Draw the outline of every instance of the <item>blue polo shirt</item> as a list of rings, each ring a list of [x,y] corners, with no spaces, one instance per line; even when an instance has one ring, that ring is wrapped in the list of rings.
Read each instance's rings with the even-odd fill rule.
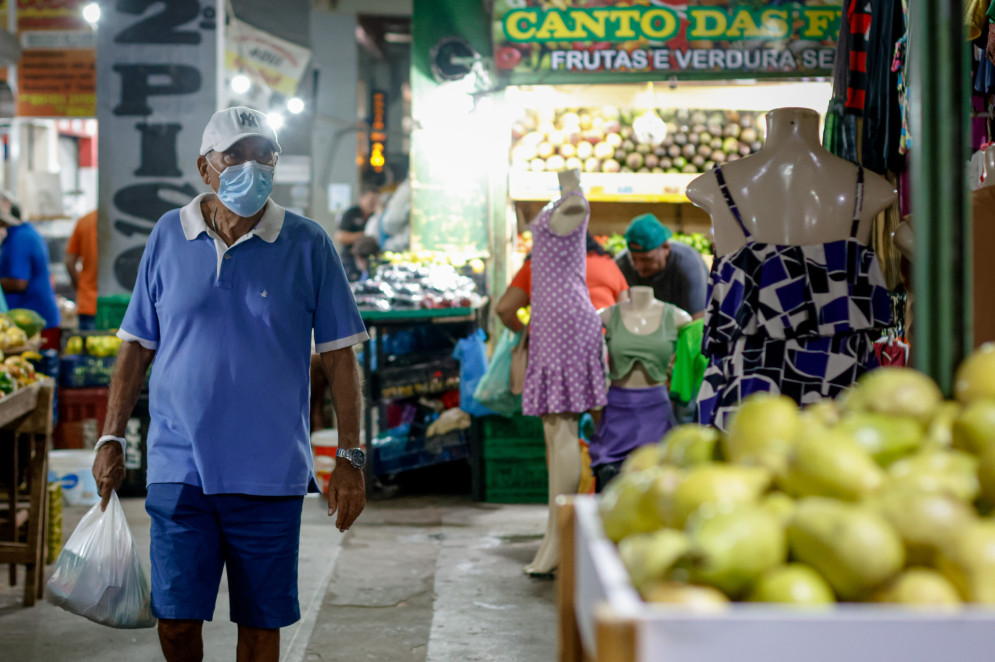
[[[20,292],[5,292],[7,303],[10,308],[23,308],[34,310],[46,320],[45,328],[59,327],[61,319],[51,281],[49,267],[49,252],[45,241],[35,228],[28,223],[8,227],[7,236],[0,247],[0,278],[10,278],[28,281],[27,290]]]
[[[148,483],[177,482],[201,486],[206,494],[304,495],[312,481],[312,459],[309,440],[309,372],[312,330],[318,352],[350,347],[368,337],[336,251],[326,232],[315,222],[285,210],[271,200],[256,227],[229,247],[205,224],[199,207],[207,192],[182,209],[167,212],[152,229],[142,258],[134,291],[118,335],[156,351],[150,386],[150,426],[148,436]]]

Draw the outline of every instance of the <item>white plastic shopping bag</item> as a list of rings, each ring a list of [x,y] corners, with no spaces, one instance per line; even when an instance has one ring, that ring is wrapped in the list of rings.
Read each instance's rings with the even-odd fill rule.
[[[151,611],[150,582],[141,564],[123,509],[115,491],[111,497],[105,512],[101,512],[99,502],[85,514],[65,545],[56,562],[53,574],[46,585],[46,599],[57,606],[101,624],[117,628],[140,628],[153,627],[157,622]]]

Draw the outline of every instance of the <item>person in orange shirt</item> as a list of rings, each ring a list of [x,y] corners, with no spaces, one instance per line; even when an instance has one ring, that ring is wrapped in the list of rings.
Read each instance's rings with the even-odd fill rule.
[[[98,266],[97,231],[97,212],[93,211],[79,218],[67,245],[65,264],[76,295],[79,330],[94,330],[97,301]]]
[[[587,240],[586,279],[592,303],[597,311],[628,299],[629,286],[619,267],[588,232]],[[496,314],[505,326],[514,332],[521,330],[523,326],[517,317],[517,311],[530,303],[532,279],[531,259],[527,258],[521,269],[517,272],[509,286],[498,302],[495,310]]]

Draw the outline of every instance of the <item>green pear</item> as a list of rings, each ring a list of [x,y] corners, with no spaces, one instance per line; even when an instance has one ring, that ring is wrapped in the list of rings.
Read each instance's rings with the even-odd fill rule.
[[[956,373],[954,387],[956,400],[965,404],[981,399],[995,399],[995,343],[987,342],[977,349],[960,364]]]
[[[707,514],[728,509],[737,504],[756,501],[770,484],[771,476],[767,470],[760,467],[741,466],[722,464],[704,464],[688,469],[685,477],[674,490],[669,510],[663,518],[667,525],[683,529],[689,517],[701,509]]]
[[[902,489],[886,489],[874,495],[867,501],[867,505],[883,516],[902,538],[908,563],[914,565],[932,565],[939,549],[958,531],[974,522],[978,518],[970,505],[948,494]]]
[[[865,412],[856,412],[844,416],[838,425],[838,429],[844,431],[880,465],[885,467],[902,457],[912,454],[921,446],[923,438],[922,426],[912,419],[895,416]]]
[[[943,400],[942,394],[936,384],[928,376],[909,368],[881,367],[865,373],[859,380],[852,392],[848,394],[845,400],[845,408],[849,411],[864,411],[909,418],[924,425],[931,419]]]
[[[988,448],[979,458],[978,469],[978,478],[982,494],[991,504],[995,504],[995,444],[991,444]]]
[[[674,428],[661,442],[663,447],[662,460],[681,467],[688,467],[713,461],[715,449],[720,437],[719,431],[712,427],[694,424],[687,424]]]
[[[777,483],[786,492],[796,497],[813,496],[827,496],[849,501],[857,501],[879,487],[884,478],[884,473],[867,452],[851,439],[847,433],[837,428],[815,428],[808,434],[802,435],[797,439],[785,473],[777,477]]]
[[[964,407],[954,421],[952,428],[954,447],[976,455],[981,455],[995,440],[995,400],[980,399],[972,402]]]
[[[648,470],[619,475],[608,484],[599,496],[598,503],[599,511],[606,536],[615,542],[633,534],[651,532],[663,527],[653,498],[652,487],[661,472],[661,468],[655,467]]]
[[[963,501],[971,503],[979,496],[978,459],[966,452],[955,450],[931,450],[927,449],[908,457],[895,462],[887,470],[888,476],[881,490],[904,489],[914,491],[938,492],[950,494]]]
[[[723,440],[723,452],[726,459],[732,463],[764,466],[776,473],[782,469],[791,451],[794,439],[804,426],[796,403],[785,396],[763,393],[750,396],[743,401],[739,409],[731,419],[728,430]]]
[[[659,582],[649,586],[642,594],[644,600],[651,603],[680,605],[683,610],[694,612],[718,612],[725,611],[729,605],[729,599],[720,591],[710,586],[699,586],[674,582]]]
[[[942,574],[930,568],[913,567],[904,571],[891,582],[875,593],[872,599],[876,602],[894,603],[910,606],[928,606],[932,608],[947,608],[959,606],[962,601],[956,589]]]
[[[842,600],[851,601],[863,599],[898,573],[902,568],[905,560],[902,539],[885,519],[867,507],[819,497],[811,497],[799,501],[787,531],[789,549],[794,559],[812,566],[826,579],[836,595]]]
[[[649,469],[658,465],[661,460],[661,453],[662,449],[659,444],[647,444],[637,448],[630,453],[623,462],[620,473],[625,474],[637,472]]]
[[[957,402],[946,401],[939,407],[927,426],[922,444],[922,448],[947,449],[953,446],[953,423],[960,413],[961,407]]]
[[[813,567],[800,563],[791,563],[773,568],[762,574],[754,584],[747,599],[754,602],[787,603],[795,605],[823,605],[836,603],[835,597],[831,588],[824,578]]]
[[[766,508],[777,516],[781,520],[782,524],[787,525],[793,515],[795,507],[795,501],[791,497],[784,493],[779,491],[774,491],[763,496],[760,502],[761,506]]]
[[[824,427],[831,427],[835,425],[839,422],[841,415],[841,408],[838,403],[830,399],[824,399],[806,406],[801,413],[804,426],[813,425],[820,425]]]
[[[962,597],[971,602],[986,604],[995,604],[995,520],[980,520],[955,533],[942,550],[937,560],[936,567],[958,590]]]
[[[688,526],[689,551],[678,567],[687,567],[692,582],[716,587],[732,598],[739,597],[764,572],[786,562],[787,552],[784,526],[778,517],[767,509],[755,504],[738,506],[710,517],[693,517]]]
[[[629,574],[634,587],[641,592],[651,584],[665,578],[667,573],[680,556],[688,551],[688,539],[684,533],[671,529],[662,529],[651,533],[634,534],[623,539],[618,543],[618,553]]]
[[[662,465],[654,471],[654,478],[649,490],[648,497],[652,503],[662,524],[668,527],[677,528],[674,522],[674,494],[687,475],[687,471],[672,465]]]

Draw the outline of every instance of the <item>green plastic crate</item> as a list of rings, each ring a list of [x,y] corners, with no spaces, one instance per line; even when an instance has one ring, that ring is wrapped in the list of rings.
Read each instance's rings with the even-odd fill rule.
[[[548,478],[546,460],[546,450],[541,419],[534,417],[519,416],[512,418],[492,416],[482,419],[481,433],[481,455],[483,467],[484,501],[496,503],[545,503],[548,499]]]
[[[99,296],[97,302],[97,307],[95,319],[96,328],[102,330],[118,329],[125,314],[128,305],[130,301],[130,294],[120,294],[118,295]]]
[[[543,439],[542,419],[538,417],[526,416],[520,414],[510,418],[499,416],[489,416],[481,418],[483,439],[492,438],[518,438],[523,439],[534,438]]]
[[[484,501],[495,503],[546,503],[548,499],[548,476],[545,455],[539,457],[495,458],[485,459],[484,464],[485,484]]]
[[[544,461],[546,452],[545,441],[542,436],[530,438],[508,438],[490,437],[484,436],[482,447],[482,456],[485,461],[491,459],[501,459],[526,458],[533,459],[538,458]]]

